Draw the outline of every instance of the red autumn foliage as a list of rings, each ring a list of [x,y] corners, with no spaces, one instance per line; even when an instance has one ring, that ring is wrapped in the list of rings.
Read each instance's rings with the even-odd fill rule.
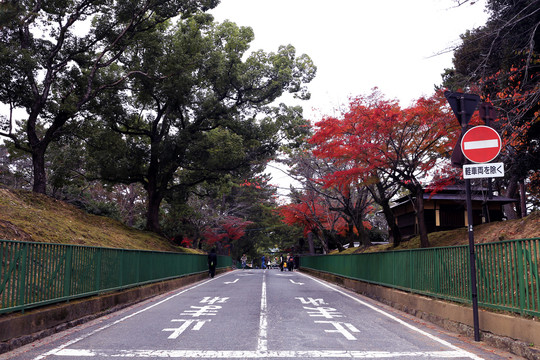
[[[223,246],[227,246],[226,242],[234,241],[239,239],[245,235],[245,230],[248,226],[253,224],[253,222],[244,220],[241,218],[230,216],[224,219],[218,226],[211,228],[207,228],[203,233],[204,238],[206,239],[206,243],[210,246],[214,246],[218,243],[221,243]]]
[[[460,133],[460,128],[441,91],[429,98],[421,98],[408,108],[402,109],[397,101],[385,99],[376,89],[368,96],[360,96],[350,100],[349,109],[341,118],[327,117],[315,124],[317,130],[309,142],[315,146],[314,155],[332,162],[345,170],[336,171],[325,178],[325,186],[342,186],[356,181],[367,185],[378,181],[384,177],[405,188],[422,201],[423,183],[429,175],[435,175],[435,171],[442,173],[439,178],[453,172],[448,162],[444,163],[441,159],[448,158]],[[421,230],[422,245],[428,246],[426,230]],[[419,217],[419,222],[423,222],[423,203],[419,203]]]

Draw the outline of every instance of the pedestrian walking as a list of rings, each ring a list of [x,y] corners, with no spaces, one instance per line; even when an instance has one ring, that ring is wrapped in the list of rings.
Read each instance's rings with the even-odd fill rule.
[[[212,279],[215,275],[215,273],[217,265],[217,258],[216,249],[214,248],[213,247],[208,255],[208,260],[209,274]]]
[[[294,269],[294,258],[292,254],[289,254],[287,261],[287,267],[289,271],[293,271]]]
[[[266,266],[265,257],[263,254],[261,262],[261,267],[262,269],[266,269]]]
[[[245,253],[244,253],[242,257],[241,256],[242,269],[245,269],[247,260],[247,257]]]

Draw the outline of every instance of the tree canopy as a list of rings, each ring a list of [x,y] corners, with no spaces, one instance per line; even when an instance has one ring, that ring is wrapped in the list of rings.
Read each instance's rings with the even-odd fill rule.
[[[219,0],[145,0],[134,2],[126,0],[112,1],[79,0],[75,1],[34,2],[14,0],[0,2],[0,102],[9,108],[9,114],[0,116],[0,135],[8,137],[18,148],[31,153],[33,170],[33,190],[45,194],[47,182],[46,178],[45,157],[48,146],[62,135],[66,126],[78,122],[94,109],[96,98],[106,90],[114,88],[136,74],[136,70],[121,66],[123,56],[145,33],[153,31],[170,19],[179,15],[187,15],[214,8]],[[22,109],[24,116],[17,113],[17,109]]]

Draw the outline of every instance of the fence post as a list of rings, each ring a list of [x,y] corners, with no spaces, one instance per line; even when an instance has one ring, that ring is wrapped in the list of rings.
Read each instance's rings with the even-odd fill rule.
[[[96,252],[95,275],[95,281],[94,290],[98,292],[101,288],[102,258],[102,248],[98,248]]]
[[[29,243],[24,243],[22,247],[19,259],[20,263],[18,274],[19,274],[18,279],[18,305],[25,304],[26,292],[26,274],[27,262],[29,247]]]
[[[71,246],[67,246],[66,249],[65,257],[64,278],[64,283],[63,296],[68,297],[71,293],[71,287],[72,265],[72,261],[73,247]]]
[[[522,313],[525,308],[525,297],[526,299],[525,290],[525,286],[527,286],[525,281],[524,268],[524,247],[522,242],[516,242],[516,256],[518,265],[517,268],[517,285],[519,288],[519,302],[520,312]]]

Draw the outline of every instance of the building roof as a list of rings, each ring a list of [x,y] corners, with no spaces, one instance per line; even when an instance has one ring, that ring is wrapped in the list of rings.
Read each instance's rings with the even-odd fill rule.
[[[466,202],[466,196],[465,189],[460,186],[449,186],[439,192],[434,194],[430,192],[426,192],[422,195],[424,200],[446,200],[460,202]],[[496,196],[494,195],[490,198],[487,197],[487,188],[474,188],[471,195],[471,200],[476,202],[483,201],[494,203],[506,204],[518,201],[518,200],[502,196]],[[390,207],[393,208],[409,203],[411,199],[416,197],[412,195],[407,195],[396,200],[394,204]],[[484,193],[477,193],[481,191]]]

